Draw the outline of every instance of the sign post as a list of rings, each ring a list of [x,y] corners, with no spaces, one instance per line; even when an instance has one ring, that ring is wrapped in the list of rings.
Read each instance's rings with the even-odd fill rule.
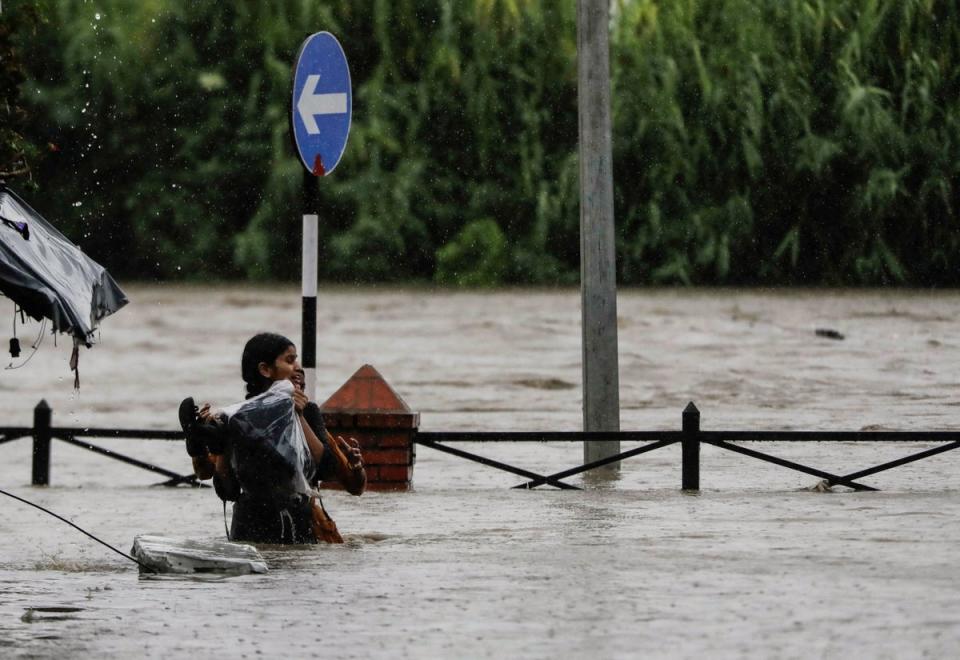
[[[319,32],[309,36],[301,45],[295,61],[291,113],[291,133],[296,151],[305,168],[304,178],[301,363],[305,371],[305,390],[311,400],[315,398],[316,383],[317,283],[318,237],[319,233],[316,203],[316,177],[329,176],[338,165],[345,149],[352,118],[352,88],[349,68],[345,54],[338,40],[328,32]]]
[[[577,0],[580,213],[582,335],[583,431],[619,431],[619,397],[615,243],[613,199],[609,56],[609,0]],[[619,440],[607,441],[588,441],[584,443],[584,461],[588,463],[619,454]],[[620,463],[612,463],[610,469],[617,470]]]

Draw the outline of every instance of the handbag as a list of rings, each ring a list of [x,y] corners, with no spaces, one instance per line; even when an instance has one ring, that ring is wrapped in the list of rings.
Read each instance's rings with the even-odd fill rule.
[[[310,504],[312,516],[312,525],[314,534],[318,541],[334,544],[341,544],[345,542],[340,534],[335,523],[327,513],[319,497],[315,494],[310,499]]]

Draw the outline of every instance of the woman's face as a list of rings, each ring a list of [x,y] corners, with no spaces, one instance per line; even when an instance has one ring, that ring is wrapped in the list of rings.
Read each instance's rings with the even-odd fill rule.
[[[295,346],[290,345],[281,355],[279,355],[272,364],[261,362],[259,368],[261,374],[272,381],[289,380],[293,377],[300,366],[298,362],[298,357]]]

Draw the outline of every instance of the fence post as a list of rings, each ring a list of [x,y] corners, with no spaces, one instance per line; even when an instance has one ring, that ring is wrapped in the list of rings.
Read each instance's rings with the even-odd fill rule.
[[[33,449],[32,466],[32,486],[44,486],[49,485],[50,465],[50,451],[52,411],[49,405],[45,400],[41,400],[34,409]]]
[[[682,424],[683,438],[681,443],[682,447],[682,490],[699,491],[700,471],[699,459],[700,449],[700,443],[698,436],[700,429],[700,413],[694,403],[690,401],[682,414]]]

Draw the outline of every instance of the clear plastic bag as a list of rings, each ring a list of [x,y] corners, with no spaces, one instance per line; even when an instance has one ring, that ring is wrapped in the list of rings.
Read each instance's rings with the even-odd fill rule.
[[[224,409],[232,451],[233,466],[243,489],[254,494],[289,496],[311,494],[309,483],[314,467],[299,420],[296,414],[292,397],[294,386],[290,381],[276,381],[265,393]]]

